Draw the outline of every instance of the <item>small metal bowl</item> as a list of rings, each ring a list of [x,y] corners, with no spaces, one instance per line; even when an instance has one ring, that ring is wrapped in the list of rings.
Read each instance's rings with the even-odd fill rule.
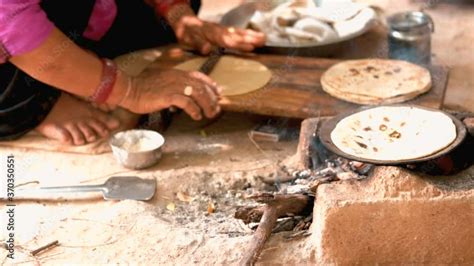
[[[154,131],[148,130],[129,130],[116,133],[111,138],[109,143],[112,149],[113,154],[120,164],[127,168],[136,170],[150,167],[156,164],[162,156],[162,152],[161,148],[165,141],[162,135]]]

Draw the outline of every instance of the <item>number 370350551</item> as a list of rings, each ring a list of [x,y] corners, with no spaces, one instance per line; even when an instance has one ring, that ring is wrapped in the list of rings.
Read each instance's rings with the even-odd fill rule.
[[[15,180],[15,158],[13,155],[9,155],[7,158],[7,196],[9,201],[13,201],[14,196],[15,196],[14,192]]]

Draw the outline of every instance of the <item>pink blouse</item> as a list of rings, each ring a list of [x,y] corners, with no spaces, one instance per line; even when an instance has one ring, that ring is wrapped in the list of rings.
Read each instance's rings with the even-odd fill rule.
[[[31,51],[40,46],[46,39],[54,27],[53,23],[48,19],[46,14],[40,7],[40,0],[0,0],[0,64],[5,62],[9,57]],[[105,35],[112,25],[117,14],[117,6],[115,0],[96,0],[87,28],[83,34],[84,37],[93,40],[98,41]],[[160,15],[164,15],[165,11],[175,4],[186,2],[188,0],[152,0],[152,4]]]

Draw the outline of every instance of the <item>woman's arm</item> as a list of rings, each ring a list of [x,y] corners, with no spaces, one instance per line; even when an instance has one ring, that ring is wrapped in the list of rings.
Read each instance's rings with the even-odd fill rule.
[[[0,62],[8,60],[34,78],[59,89],[81,96],[91,96],[99,85],[102,73],[102,63],[97,57],[85,51],[79,47],[70,39],[58,30],[48,18],[45,12],[41,9],[40,0],[1,0],[0,5],[0,45],[1,49]],[[112,96],[123,95],[123,77],[120,76],[116,83],[117,85]]]
[[[87,97],[91,96],[99,85],[102,74],[102,64],[99,58],[76,45],[74,42],[57,29],[54,29],[49,35],[47,39],[37,48],[29,52],[10,58],[10,62],[34,78],[44,83],[76,95]],[[108,103],[116,104],[120,102],[127,89],[127,78],[120,71]]]
[[[150,0],[154,5],[155,10],[157,14],[165,18],[174,31],[179,42],[192,47],[199,51],[203,54],[207,54],[211,52],[212,46],[216,46],[236,49],[244,51],[251,51],[257,47],[264,46],[266,38],[263,33],[247,30],[232,28],[228,28],[217,24],[204,21],[198,18],[194,12],[188,4],[186,0]]]
[[[47,20],[46,16],[39,6],[39,0],[25,0],[24,6],[18,6],[18,0],[2,0],[5,4],[16,8],[5,9],[2,3],[0,11],[0,21],[7,17],[5,27],[0,29],[0,44],[6,44],[9,60],[19,68],[37,80],[73,94],[86,97],[97,95],[96,90],[103,84],[107,84],[108,76],[103,77],[102,73],[104,68],[99,58],[77,46],[74,42],[57,29]],[[199,73],[189,73],[177,70],[159,71],[155,70],[146,71],[138,76],[131,78],[119,70],[117,74],[113,89],[106,103],[113,105],[118,105],[136,113],[150,113],[174,106],[184,109],[193,119],[201,119],[203,115],[213,117],[219,112],[217,87],[215,83],[208,77]],[[22,29],[34,27],[36,25],[45,25],[45,32],[38,38],[32,38],[26,34],[21,34]],[[31,47],[24,46],[34,40],[37,44]],[[191,89],[191,93],[185,93],[187,87]]]
[[[107,103],[113,105],[119,105],[133,112],[140,113],[150,113],[174,106],[184,109],[190,116],[197,120],[201,119],[204,115],[210,118],[216,115],[220,110],[217,104],[218,96],[216,85],[205,75],[198,73],[189,73],[177,70],[155,71],[146,71],[138,76],[131,79],[119,70],[116,81]],[[12,57],[11,62],[36,79],[73,94],[87,97],[93,95],[99,85],[102,74],[102,63],[96,56],[78,47],[67,37],[56,28],[41,46],[28,53]],[[185,95],[186,86],[192,88],[192,95]]]

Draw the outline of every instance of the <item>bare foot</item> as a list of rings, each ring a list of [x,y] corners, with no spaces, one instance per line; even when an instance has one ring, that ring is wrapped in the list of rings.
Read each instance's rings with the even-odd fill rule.
[[[135,114],[128,111],[119,107],[112,110],[111,114],[112,116],[120,120],[120,126],[119,130],[126,130],[134,128],[137,126],[139,121],[140,115]]]
[[[82,145],[93,142],[99,139],[109,136],[112,131],[120,127],[120,119],[94,108],[91,104],[78,99],[70,95],[63,93],[47,117],[36,129],[40,133],[46,137],[60,141],[66,144]]]

